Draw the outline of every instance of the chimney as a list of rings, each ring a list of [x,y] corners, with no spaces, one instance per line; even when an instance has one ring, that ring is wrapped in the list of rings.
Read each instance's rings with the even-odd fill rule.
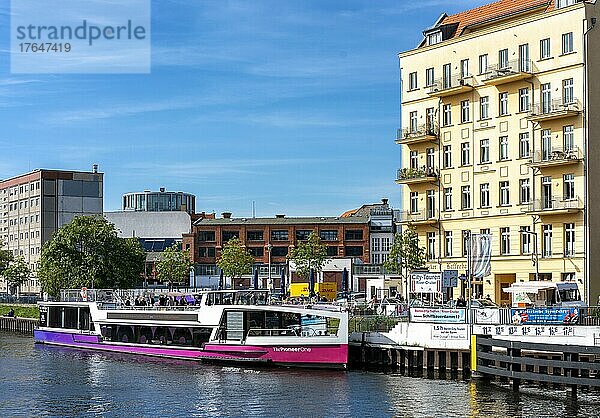
[[[166,192],[165,191],[165,188],[164,187],[160,187],[159,191],[162,193]]]
[[[222,216],[225,219],[230,219],[232,215],[232,213],[230,212],[224,212],[223,211]]]
[[[98,164],[93,164],[92,168],[92,172],[95,173],[99,172],[98,171]]]
[[[388,199],[386,198],[382,198],[381,200],[383,205],[387,206],[388,204]]]
[[[285,218],[285,214],[278,214],[277,213],[276,218],[281,218],[279,219],[284,218]]]

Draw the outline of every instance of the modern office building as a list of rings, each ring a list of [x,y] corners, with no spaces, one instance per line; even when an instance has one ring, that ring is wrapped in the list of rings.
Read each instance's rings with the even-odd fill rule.
[[[453,15],[442,14],[434,24],[423,32],[423,40],[416,48],[400,54],[402,86],[401,124],[396,141],[402,148],[402,163],[395,181],[402,185],[403,207],[401,223],[415,227],[427,252],[429,270],[457,269],[463,275],[467,269],[467,237],[471,234],[492,234],[492,274],[475,283],[475,292],[492,297],[497,302],[508,303],[510,295],[502,290],[515,281],[543,280],[576,282],[585,300],[595,304],[600,291],[600,250],[600,189],[593,187],[593,179],[600,180],[600,165],[590,163],[599,160],[600,143],[592,138],[599,132],[600,118],[593,117],[600,109],[600,30],[597,26],[598,9],[595,3],[570,0],[503,0]]]
[[[103,210],[103,173],[98,173],[95,165],[92,172],[63,171],[59,170],[38,170],[0,181],[0,237],[14,256],[23,256],[33,272],[33,276],[21,287],[21,293],[40,294],[40,288],[35,273],[37,269],[42,245],[49,240],[57,229],[71,221],[77,215],[101,215]],[[7,284],[0,277],[0,292],[7,292]]]
[[[142,192],[137,192],[127,193],[123,195],[123,211],[151,211],[155,212],[170,211],[184,211],[194,215],[195,211],[195,196],[191,194],[182,192],[170,192],[165,190],[165,188],[160,188],[159,191],[154,191],[146,190]]]

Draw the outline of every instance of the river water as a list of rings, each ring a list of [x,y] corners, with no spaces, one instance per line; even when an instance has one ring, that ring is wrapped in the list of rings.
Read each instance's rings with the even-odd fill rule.
[[[30,337],[0,331],[0,416],[130,416],[224,416],[247,417],[257,416],[314,417],[334,416],[377,417],[515,417],[600,416],[600,396],[594,392],[580,393],[576,401],[563,390],[526,387],[517,395],[507,388],[485,381],[437,380],[379,373],[277,369],[250,369],[104,353],[35,345]]]

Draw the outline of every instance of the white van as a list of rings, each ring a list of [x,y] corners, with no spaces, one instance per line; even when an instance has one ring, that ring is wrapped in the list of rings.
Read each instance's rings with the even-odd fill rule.
[[[512,293],[512,307],[517,308],[540,307],[585,307],[587,306],[582,300],[577,284],[570,282],[546,282],[534,281],[532,282],[521,282],[515,283],[504,289],[505,292]]]

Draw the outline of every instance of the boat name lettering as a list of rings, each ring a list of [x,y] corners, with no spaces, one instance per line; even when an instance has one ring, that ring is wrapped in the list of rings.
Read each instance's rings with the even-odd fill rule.
[[[309,347],[273,347],[273,351],[278,352],[310,352],[313,350]]]

